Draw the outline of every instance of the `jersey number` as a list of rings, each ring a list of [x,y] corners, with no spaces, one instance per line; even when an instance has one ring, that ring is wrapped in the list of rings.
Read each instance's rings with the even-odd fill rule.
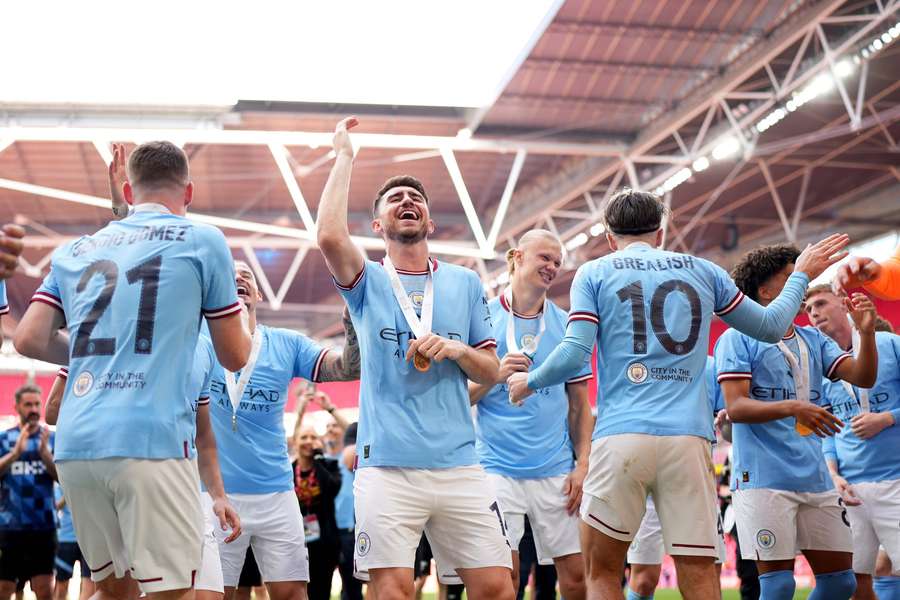
[[[654,292],[650,304],[650,322],[657,339],[669,354],[684,355],[693,350],[699,338],[702,316],[702,305],[697,291],[688,283],[682,280],[672,279],[661,283]],[[633,353],[638,354],[647,354],[647,334],[644,293],[642,283],[638,280],[620,289],[616,294],[621,302],[630,301],[633,330]],[[691,328],[685,340],[675,340],[667,329],[664,312],[665,302],[669,295],[677,291],[682,293],[687,297],[690,307]]]
[[[99,274],[104,278],[105,283],[87,315],[77,330],[72,352],[73,357],[82,357],[115,354],[116,338],[91,338],[94,329],[102,316],[111,303],[118,281],[118,264],[109,260],[100,260],[91,264],[84,272],[76,288],[77,293],[83,293],[94,276]],[[151,354],[152,350],[160,272],[162,261],[162,256],[157,256],[127,271],[126,276],[128,284],[141,283],[141,293],[138,308],[134,352],[138,354]]]

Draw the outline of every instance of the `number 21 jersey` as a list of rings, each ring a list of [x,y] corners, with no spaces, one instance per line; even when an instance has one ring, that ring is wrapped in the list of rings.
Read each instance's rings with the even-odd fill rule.
[[[597,323],[598,365],[597,419],[593,438],[624,433],[639,433],[655,435],[693,435],[713,440],[705,376],[710,322],[714,312],[722,316],[734,309],[743,297],[727,273],[715,264],[692,256],[655,249],[644,243],[635,243],[622,250],[589,262],[579,268],[572,285],[569,321],[582,320]]]
[[[162,211],[164,207],[141,207],[131,216],[63,246],[54,252],[50,272],[31,300],[47,303],[63,312],[70,335],[70,364],[63,405],[59,417],[55,459],[64,460],[122,457],[156,459],[193,457],[194,413],[188,391],[202,313],[209,320],[239,313],[232,258],[221,231]]]

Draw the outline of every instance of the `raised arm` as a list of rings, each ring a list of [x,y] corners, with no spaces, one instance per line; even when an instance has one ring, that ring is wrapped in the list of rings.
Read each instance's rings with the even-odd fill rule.
[[[112,203],[112,212],[115,220],[121,220],[128,216],[128,205],[124,197],[123,190],[123,185],[127,181],[125,148],[123,144],[112,144],[112,160],[109,165],[108,172],[110,195]]]
[[[342,354],[330,350],[323,359],[319,377],[321,382],[336,381],[352,381],[360,378],[360,355],[358,339],[348,310],[345,305],[342,317],[342,323],[345,334],[344,344]]]
[[[763,307],[751,299],[741,296],[735,299],[736,304],[726,312],[719,313],[720,317],[731,326],[749,336],[770,343],[775,343],[786,333],[801,306],[809,281],[816,278],[831,265],[847,256],[843,249],[849,242],[849,238],[843,234],[834,234],[816,243],[807,247],[796,260],[794,271],[786,282],[779,296],[767,306]]]
[[[877,315],[874,305],[870,299],[861,293],[854,293],[851,298],[843,299],[859,334],[860,346],[857,350],[857,355],[841,361],[835,369],[835,376],[854,385],[865,388],[874,386],[877,378],[878,364],[878,355],[876,346],[874,325]]]
[[[324,188],[319,205],[317,227],[317,242],[328,267],[338,284],[348,286],[353,283],[354,278],[362,271],[365,259],[351,239],[348,223],[348,200],[353,158],[353,149],[348,131],[359,123],[355,117],[350,117],[339,122],[336,126],[333,145],[335,154],[335,161]]]

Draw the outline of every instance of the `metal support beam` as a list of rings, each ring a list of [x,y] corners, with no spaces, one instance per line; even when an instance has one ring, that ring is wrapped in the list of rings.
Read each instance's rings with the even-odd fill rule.
[[[492,249],[496,248],[497,241],[510,201],[512,197],[527,155],[524,150],[520,150],[516,154],[503,192],[487,238],[486,245]]]
[[[307,203],[304,198],[300,188],[289,162],[289,153],[286,147],[272,144],[268,146],[295,206],[307,231],[314,235],[316,231],[316,225]]]
[[[793,238],[796,242],[798,232],[801,215],[802,215],[806,199],[808,192],[808,188],[812,172],[812,168],[809,168],[804,171],[801,183],[801,187],[794,213],[791,225],[791,229],[793,234]]]
[[[823,49],[825,55],[825,59],[829,67],[830,72],[837,88],[842,101],[850,119],[851,127],[855,130],[859,128],[859,120],[850,99],[849,94],[837,69],[834,55],[822,26],[818,24],[816,31]]]
[[[448,171],[452,182],[455,188],[474,237],[479,247],[486,252],[490,250],[481,224],[464,181],[453,151],[445,148],[441,150],[441,155]]]
[[[772,199],[788,240],[794,245],[796,241],[792,225],[788,218],[781,200],[780,196],[771,176],[769,169],[765,161],[759,160],[757,162],[766,182]]]

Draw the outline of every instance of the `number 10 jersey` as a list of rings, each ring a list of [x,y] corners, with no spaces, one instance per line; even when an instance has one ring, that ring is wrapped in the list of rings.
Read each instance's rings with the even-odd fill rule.
[[[598,370],[597,417],[593,438],[626,433],[641,433],[655,435],[693,435],[714,440],[704,375],[706,366],[710,323],[714,312],[720,316],[732,311],[744,298],[727,273],[715,264],[696,257],[652,248],[647,244],[635,243],[622,250],[586,263],[579,268],[572,285],[569,321],[585,320],[597,324]]]
[[[119,457],[157,459],[193,457],[194,401],[188,391],[201,317],[220,318],[239,312],[232,258],[223,235],[218,229],[163,212],[139,211],[127,218],[63,246],[54,252],[50,272],[31,300],[47,303],[63,312],[70,335],[69,376],[60,413],[55,458],[60,461]]]

